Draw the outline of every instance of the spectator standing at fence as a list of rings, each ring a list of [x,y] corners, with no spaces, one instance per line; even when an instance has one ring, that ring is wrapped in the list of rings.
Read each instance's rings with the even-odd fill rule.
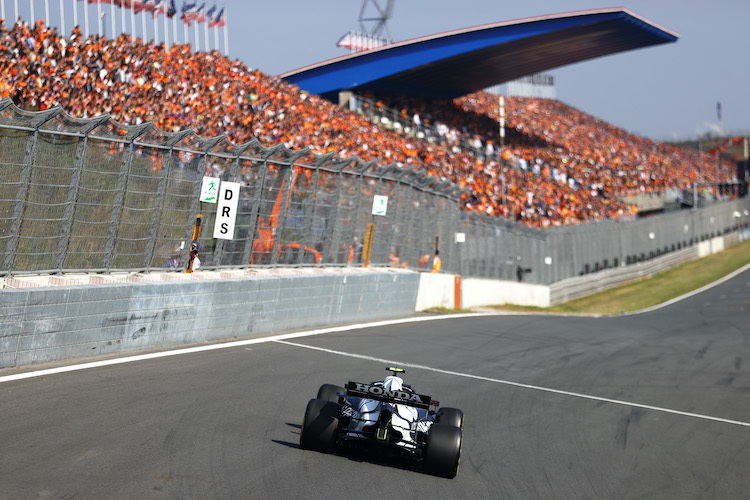
[[[433,258],[433,262],[432,273],[437,273],[440,271],[441,267],[441,260],[439,254],[439,250],[436,250]]]
[[[349,246],[348,264],[351,264],[355,262],[361,262],[362,258],[362,254],[363,246],[359,241],[358,237],[354,236],[352,242]]]
[[[429,254],[425,254],[420,257],[420,258],[418,262],[418,267],[419,269],[423,269],[427,268],[427,266],[430,260],[430,256]]]
[[[188,266],[185,273],[191,273],[195,270],[200,269],[201,262],[199,256],[199,248],[200,246],[198,241],[193,241],[190,246]]]
[[[390,252],[388,256],[389,264],[393,267],[398,267],[400,263],[400,260],[394,247],[391,247],[391,248]]]

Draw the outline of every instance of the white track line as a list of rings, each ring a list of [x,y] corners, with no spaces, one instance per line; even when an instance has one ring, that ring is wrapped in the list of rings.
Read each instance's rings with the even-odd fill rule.
[[[0,383],[75,371],[166,357],[257,344],[288,339],[292,339],[353,330],[407,323],[437,320],[444,319],[496,315],[492,313],[466,313],[434,316],[424,316],[381,321],[334,327],[242,340],[164,351],[72,365],[26,372],[4,376],[0,376]]]
[[[441,369],[420,365],[350,353],[290,342],[276,338],[275,342],[291,346],[319,351],[337,355],[378,362],[393,366],[408,367],[449,375],[479,380],[527,389],[591,400],[650,410],[666,413],[741,426],[750,427],[750,422],[739,421],[660,407],[625,401],[578,393],[531,385],[499,379]]]

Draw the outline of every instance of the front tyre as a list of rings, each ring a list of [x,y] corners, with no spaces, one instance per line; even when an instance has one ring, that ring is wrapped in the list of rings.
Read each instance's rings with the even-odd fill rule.
[[[328,401],[320,399],[311,399],[307,405],[300,433],[300,447],[307,450],[314,450],[324,452],[332,452],[335,448],[341,410],[341,405]]]
[[[433,423],[430,427],[427,437],[424,458],[424,463],[426,471],[431,474],[448,478],[454,478],[458,473],[462,443],[462,431],[459,427],[438,423]]]

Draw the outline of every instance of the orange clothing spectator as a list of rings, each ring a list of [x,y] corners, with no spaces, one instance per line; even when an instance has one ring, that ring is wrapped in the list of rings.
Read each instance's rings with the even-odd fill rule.
[[[439,256],[439,251],[437,250],[436,249],[433,259],[432,273],[437,273],[440,271],[441,267],[441,260]]]

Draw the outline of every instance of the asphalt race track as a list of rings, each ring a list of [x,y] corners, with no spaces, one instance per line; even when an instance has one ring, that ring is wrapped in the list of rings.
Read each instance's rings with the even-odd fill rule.
[[[518,315],[437,319],[244,345],[9,381],[10,370],[0,370],[0,499],[96,499],[383,498],[630,498],[747,498],[750,479],[750,270],[706,291],[650,313],[612,318],[561,317]],[[413,465],[355,454],[327,455],[299,449],[298,436],[305,406],[321,384],[382,379],[388,362],[406,367],[405,381],[445,405],[463,408],[467,417],[460,473],[452,480],[426,475]]]

